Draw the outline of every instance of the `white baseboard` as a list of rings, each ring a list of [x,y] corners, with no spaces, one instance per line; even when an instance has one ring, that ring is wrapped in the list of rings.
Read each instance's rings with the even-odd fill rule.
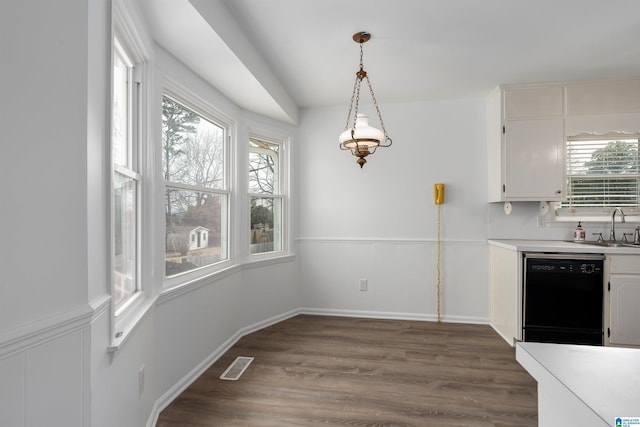
[[[239,330],[185,376],[159,398],[155,403],[147,423],[147,427],[152,427],[156,425],[160,413],[224,354],[240,339],[244,336],[262,329],[300,314],[299,309],[295,309],[290,311],[250,325]]]
[[[515,345],[516,341],[511,337],[509,337],[504,334],[492,324],[490,324],[490,325],[498,335],[506,341],[510,346],[515,347]]]
[[[437,322],[437,315],[433,314],[398,312],[368,311],[332,309],[326,309],[305,307],[299,309],[299,314],[351,317],[379,319],[404,320],[426,321]],[[489,324],[489,318],[484,318],[449,315],[441,315],[441,321],[451,323],[485,324]]]

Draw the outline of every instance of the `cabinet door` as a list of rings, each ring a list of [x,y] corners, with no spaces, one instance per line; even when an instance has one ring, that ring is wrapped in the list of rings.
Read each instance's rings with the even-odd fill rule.
[[[640,79],[630,79],[628,80],[610,80],[580,83],[576,83],[567,85],[567,114],[570,116],[581,115],[603,115],[625,113],[635,113],[640,112]]]
[[[517,120],[510,120],[505,123],[505,179],[503,190],[506,200],[543,200],[547,201],[560,200],[564,197],[565,190],[564,141],[564,118],[547,118],[545,119]]]
[[[640,308],[640,275],[628,275],[610,274],[610,343],[622,345],[640,345]]]
[[[558,85],[541,87],[510,89],[504,91],[504,99],[505,107],[504,111],[506,120],[529,118],[537,118],[554,116],[558,117],[563,115],[563,87]]]
[[[521,295],[519,291],[521,287],[519,268],[520,263],[519,252],[501,247],[489,245],[490,299],[490,322],[494,329],[511,345],[522,338],[521,313]]]

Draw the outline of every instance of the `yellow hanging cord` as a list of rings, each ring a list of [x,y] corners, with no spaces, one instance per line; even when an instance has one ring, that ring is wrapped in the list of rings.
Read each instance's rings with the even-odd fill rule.
[[[440,203],[437,206],[437,267],[437,321],[441,323],[441,314],[440,293],[441,289],[440,276],[440,267],[441,247],[440,228],[441,224],[440,213]]]

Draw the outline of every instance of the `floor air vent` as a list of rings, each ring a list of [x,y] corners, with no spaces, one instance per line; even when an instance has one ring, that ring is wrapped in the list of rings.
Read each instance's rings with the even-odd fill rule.
[[[238,356],[234,361],[224,372],[220,377],[220,379],[225,380],[238,380],[250,364],[254,359],[253,357],[246,357]]]

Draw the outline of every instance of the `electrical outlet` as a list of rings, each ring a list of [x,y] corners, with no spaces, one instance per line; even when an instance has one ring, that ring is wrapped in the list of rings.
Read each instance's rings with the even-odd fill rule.
[[[144,373],[145,368],[144,364],[140,367],[138,375],[139,385],[139,395],[143,395],[142,394],[144,390],[145,376],[145,371]]]
[[[360,291],[367,291],[368,289],[368,283],[367,279],[360,279],[359,284],[360,282]]]

